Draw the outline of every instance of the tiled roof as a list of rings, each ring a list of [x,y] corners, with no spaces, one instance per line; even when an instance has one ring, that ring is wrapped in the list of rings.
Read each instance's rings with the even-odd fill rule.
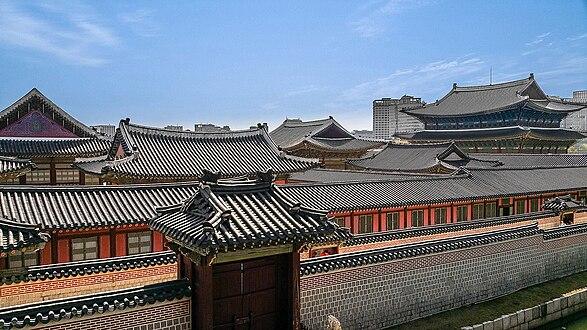
[[[553,141],[572,141],[585,138],[584,135],[576,131],[560,128],[539,128],[531,127],[515,126],[511,127],[486,128],[472,129],[444,130],[423,130],[401,136],[412,141],[425,141],[429,142],[442,141],[453,141],[488,140],[488,141],[518,138],[530,138]]]
[[[51,300],[32,304],[8,307],[0,310],[0,325],[3,329],[22,328],[26,326],[41,326],[66,319],[79,318],[96,314],[102,314],[154,304],[160,302],[182,299],[191,295],[191,289],[187,280],[175,280],[141,287],[68,298],[57,300]]]
[[[540,167],[544,168],[561,167],[576,167],[587,166],[587,154],[483,154],[480,153],[476,154],[469,154],[469,156],[485,161],[497,160],[500,164],[498,167],[503,168],[518,169]],[[466,166],[470,168],[484,167],[482,163],[473,163]]]
[[[12,284],[21,282],[40,281],[50,279],[54,279],[67,278],[75,276],[89,275],[114,271],[143,268],[157,265],[174,264],[177,260],[176,252],[168,251],[101,259],[88,260],[73,262],[26,267],[26,272],[2,277],[0,284]]]
[[[551,239],[555,239],[568,236],[580,234],[587,233],[587,224],[584,223],[582,224],[564,225],[554,228],[544,230],[543,235],[545,240]]]
[[[0,215],[22,223],[38,225],[43,229],[65,229],[123,225],[140,223],[145,224],[151,218],[156,215],[155,208],[179,203],[191,196],[198,190],[198,184],[193,182],[168,184],[153,184],[117,186],[31,186],[24,185],[18,186],[0,186]]]
[[[351,166],[361,168],[372,170],[391,171],[420,171],[431,170],[437,167],[441,167],[448,171],[457,169],[459,167],[479,163],[477,166],[485,167],[494,166],[498,164],[495,160],[487,159],[483,161],[473,158],[468,155],[452,142],[444,142],[446,143],[428,144],[398,144],[390,143],[381,151],[371,156],[363,158],[347,161]]]
[[[277,187],[272,184],[270,177],[262,177],[256,180],[234,181],[222,181],[201,185],[196,193],[184,203],[160,209],[160,214],[148,223],[153,229],[161,232],[178,244],[201,255],[281,244],[324,242],[338,242],[350,237],[347,229],[340,228],[326,217],[326,212],[307,208],[285,197]]]
[[[569,195],[563,196],[558,196],[548,200],[544,202],[543,209],[547,210],[551,210],[559,212],[570,209],[572,210],[581,208],[586,206],[581,202],[574,199]]]
[[[19,107],[32,99],[36,99],[48,107],[44,111],[51,111],[54,119],[58,121],[61,119],[71,124],[74,129],[73,133],[81,137],[92,137],[97,136],[97,132],[85,125],[73,117],[58,106],[45,96],[37,89],[33,88],[32,90],[4,110],[0,112],[0,121],[5,121],[6,118],[12,115],[15,111],[19,111]],[[22,116],[27,109],[21,109],[18,116]]]
[[[393,247],[352,253],[348,253],[308,259],[302,262],[300,266],[301,275],[309,275],[341,269],[355,267],[413,257],[429,254],[455,250],[490,244],[502,241],[515,239],[537,235],[541,233],[537,223],[526,226],[480,234],[469,235],[453,238],[436,240],[420,243],[401,245]]]
[[[103,137],[85,138],[33,138],[11,137],[0,137],[0,154],[7,156],[28,157],[90,157],[106,155],[110,147],[111,141]]]
[[[564,112],[580,110],[583,106],[569,104],[565,104],[548,99],[546,95],[540,88],[532,75],[529,78],[508,82],[490,85],[460,87],[455,84],[450,92],[440,100],[426,105],[420,108],[405,110],[406,113],[419,117],[460,116],[501,110],[527,103],[529,106],[547,111]]]
[[[400,181],[396,180],[388,180],[334,183],[290,184],[282,186],[281,190],[293,199],[300,201],[309,207],[334,211],[366,210],[387,207],[399,207],[411,205],[431,204],[458,201],[495,198],[502,196],[510,196],[569,191],[574,190],[583,190],[587,188],[587,167],[576,167],[574,168],[540,168],[515,170],[503,169],[472,169],[464,172],[470,174],[461,174],[450,176],[408,179]]]
[[[460,167],[473,168],[507,168],[512,169],[535,168],[587,166],[587,154],[511,154],[465,153],[452,142],[444,142],[446,143],[428,144],[389,144],[380,152],[368,157],[348,161],[347,163],[353,167],[369,170],[386,171],[421,171],[441,166],[448,170]]]
[[[0,156],[0,178],[14,178],[22,175],[25,173],[30,171],[36,167],[34,163],[27,159],[22,159],[11,157]]]
[[[390,180],[398,180],[400,181],[408,179],[434,177],[439,175],[435,174],[420,174],[401,172],[379,171],[357,170],[347,170],[327,169],[318,168],[292,174],[288,179],[288,182],[320,182],[327,183],[357,181]]]
[[[219,172],[226,177],[252,174],[256,172],[271,169],[278,174],[285,174],[317,166],[318,161],[289,156],[279,150],[269,137],[265,129],[261,128],[239,131],[203,133],[196,132],[174,131],[132,124],[127,120],[122,119],[108,158],[101,166],[94,162],[78,167],[96,172],[97,167],[101,169],[97,174],[103,173],[116,177],[127,177],[139,179],[159,179],[196,180],[204,174],[204,170]],[[121,159],[115,159],[119,144],[126,155]]]
[[[49,240],[49,236],[45,233],[41,233],[38,227],[33,225],[19,223],[2,218],[0,218],[0,256],[5,253],[13,250],[17,250],[34,247],[38,245],[46,242]]]
[[[350,133],[335,120],[331,117],[324,119],[304,122],[298,119],[287,119],[278,127],[270,133],[271,137],[280,148],[287,149],[293,148],[304,142],[310,143],[320,148],[335,150],[366,150],[380,146],[384,143],[381,141],[361,139],[354,136]]]
[[[545,218],[555,214],[551,211],[540,211],[530,213],[496,217],[446,224],[441,224],[423,227],[406,228],[381,232],[370,233],[354,235],[352,239],[348,240],[343,244],[346,246],[351,246],[368,244],[409,238],[414,237],[420,237],[445,233],[452,232],[470,230],[481,228],[485,228]]]

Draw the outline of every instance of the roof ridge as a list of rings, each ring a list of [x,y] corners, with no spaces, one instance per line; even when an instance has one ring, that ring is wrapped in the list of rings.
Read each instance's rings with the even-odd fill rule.
[[[184,182],[147,183],[119,185],[0,185],[0,191],[43,191],[100,191],[123,190],[136,190],[137,188],[156,189],[160,189],[178,187],[189,187],[200,184],[200,181],[186,181]]]
[[[461,91],[474,91],[487,90],[503,88],[511,87],[519,85],[526,85],[531,83],[535,79],[532,77],[527,77],[525,78],[511,81],[507,81],[503,82],[484,85],[480,85],[456,86],[454,90]]]
[[[312,182],[290,183],[279,187],[285,188],[294,187],[319,186],[344,185],[357,185],[379,183],[391,183],[424,181],[437,180],[458,179],[467,178],[471,175],[465,174],[438,176],[424,177],[418,173],[405,173],[408,174],[414,174],[414,178],[407,178],[402,180],[380,179],[369,179],[357,181],[350,181],[328,182]]]
[[[240,130],[223,131],[213,132],[205,132],[183,131],[176,131],[163,128],[156,127],[138,124],[127,122],[125,120],[121,120],[121,123],[130,128],[135,128],[139,129],[159,132],[164,133],[170,135],[176,135],[197,136],[201,137],[208,136],[223,136],[238,135],[240,134],[245,135],[248,133],[255,133],[265,130],[262,128],[258,127]]]

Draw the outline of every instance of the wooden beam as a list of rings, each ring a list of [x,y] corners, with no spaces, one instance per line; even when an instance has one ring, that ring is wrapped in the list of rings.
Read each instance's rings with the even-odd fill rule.
[[[217,264],[236,261],[256,258],[274,255],[288,253],[292,252],[293,248],[291,244],[283,245],[271,247],[264,247],[251,249],[247,249],[238,251],[223,253],[218,254],[212,264]]]

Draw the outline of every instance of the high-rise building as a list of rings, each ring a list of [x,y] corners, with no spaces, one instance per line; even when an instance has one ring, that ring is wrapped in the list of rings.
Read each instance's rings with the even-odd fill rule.
[[[167,130],[178,131],[183,131],[183,126],[181,125],[168,125],[163,128]]]
[[[373,101],[373,130],[376,139],[391,139],[396,133],[407,133],[423,129],[424,125],[416,118],[403,112],[402,110],[412,109],[422,107],[424,104],[421,99],[409,95],[405,95],[398,99],[384,98]]]
[[[196,123],[194,126],[194,132],[210,133],[211,132],[221,132],[223,131],[228,132],[230,131],[230,127],[226,125],[221,127],[216,125],[207,123],[208,124],[200,123]]]
[[[106,136],[114,137],[116,131],[116,127],[113,125],[94,125],[90,127],[93,128],[96,132],[104,134]]]
[[[571,113],[561,121],[561,127],[578,131],[583,132],[587,132],[587,108],[573,113]],[[587,104],[587,90],[582,90],[580,91],[573,91],[573,98],[566,98],[562,100],[566,101],[581,104]]]

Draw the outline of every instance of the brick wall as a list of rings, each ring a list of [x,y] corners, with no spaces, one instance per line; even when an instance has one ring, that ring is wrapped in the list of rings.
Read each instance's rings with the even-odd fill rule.
[[[56,322],[52,322],[50,326],[37,328],[39,329],[64,330],[109,329],[125,329],[132,330],[155,329],[171,329],[178,330],[191,329],[190,302],[190,298],[185,298],[181,300],[168,301],[161,303],[149,304],[145,306],[121,310],[108,313],[85,317],[82,319],[75,318]]]
[[[152,266],[117,270],[91,274],[32,281],[25,281],[14,284],[0,284],[0,307],[13,306],[17,304],[25,304],[47,300],[121,289],[141,286],[169,281],[177,279],[177,266],[174,262],[173,264],[154,265]]]
[[[522,288],[587,269],[587,233],[544,241],[539,235],[471,248],[416,257],[311,275],[301,277],[301,321],[311,329],[322,328],[328,315],[333,315],[340,320],[344,328],[383,328],[459,307],[490,299],[516,291]]]

